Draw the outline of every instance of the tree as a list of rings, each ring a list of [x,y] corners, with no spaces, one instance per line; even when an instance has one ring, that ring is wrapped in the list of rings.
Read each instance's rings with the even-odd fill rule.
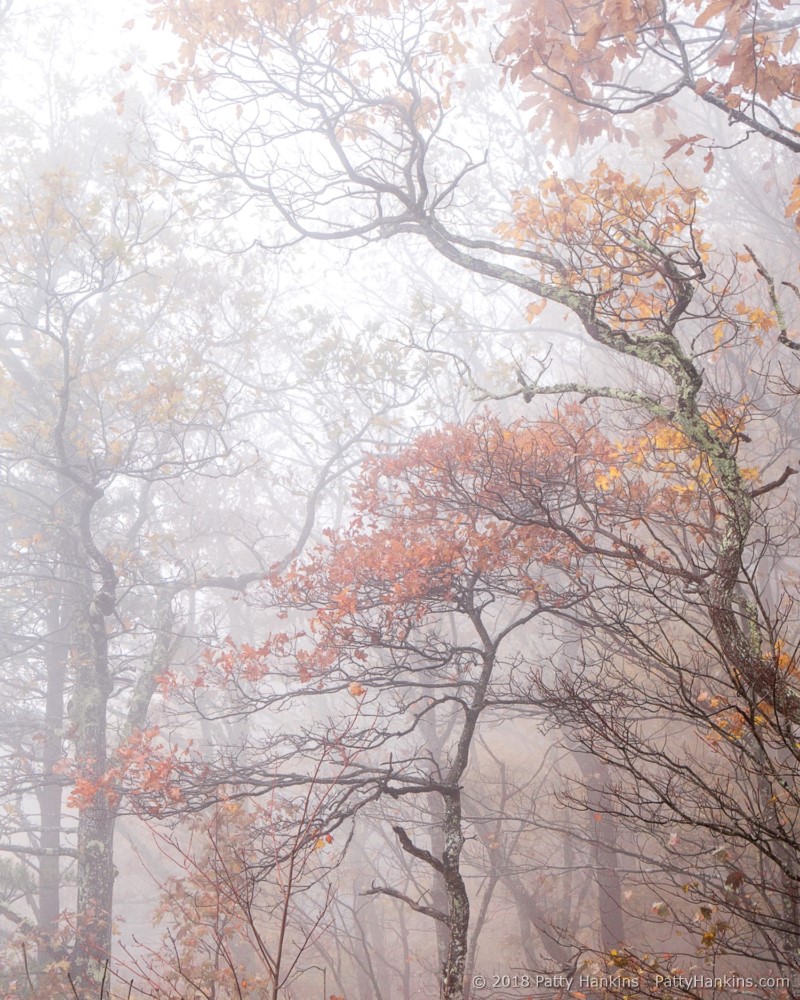
[[[346,845],[334,845],[334,838],[318,825],[333,785],[318,787],[313,779],[336,762],[329,750],[323,750],[309,784],[296,795],[276,795],[266,802],[238,797],[225,799],[177,830],[153,829],[163,858],[176,874],[167,879],[156,914],[158,922],[167,924],[161,950],[132,958],[131,966],[153,997],[184,997],[187,987],[206,997],[268,997],[279,1000],[302,973],[301,964],[329,924],[328,912],[333,894],[331,880]],[[159,787],[152,783],[147,796],[151,802],[158,798]]]
[[[31,839],[3,849],[39,859],[38,910],[42,969],[57,957],[51,944],[61,910],[60,856],[76,860],[77,895],[72,970],[78,982],[92,977],[86,964],[107,957],[110,948],[115,798],[102,785],[109,758],[109,701],[120,696],[129,731],[141,727],[170,643],[170,601],[151,588],[154,607],[139,598],[148,572],[142,561],[142,538],[162,486],[178,483],[192,473],[222,474],[233,443],[224,439],[227,404],[223,382],[202,372],[197,354],[187,351],[181,370],[173,355],[179,343],[170,327],[171,293],[158,287],[175,262],[177,232],[169,232],[169,203],[144,184],[144,170],[134,162],[134,139],[117,134],[87,150],[94,122],[77,120],[72,124],[73,155],[86,152],[86,174],[95,175],[94,160],[113,165],[103,179],[86,181],[62,149],[33,153],[31,168],[43,171],[40,186],[28,185],[21,175],[8,191],[3,223],[5,408],[4,499],[8,514],[7,587],[26,596],[18,618],[10,624],[8,655],[23,668],[7,681],[25,694],[21,724],[5,728],[5,737],[25,751],[12,757],[6,780],[21,794],[28,789],[38,796],[40,821],[27,824],[21,806],[15,817]],[[137,658],[134,619],[153,610],[159,619],[153,649]],[[64,772],[77,782],[69,803],[78,809],[74,845],[62,832]],[[140,337],[160,326],[166,336],[145,346]],[[63,742],[73,743],[73,766],[64,761]]]
[[[251,751],[223,753],[189,796],[208,793],[208,784],[236,773],[238,786],[252,794],[268,782],[289,787],[302,780],[302,766],[311,746],[333,747],[343,763],[334,776],[315,773],[307,779],[336,785],[319,824],[329,832],[378,801],[393,802],[389,822],[400,846],[440,888],[447,910],[420,903],[394,886],[373,886],[372,893],[393,897],[448,928],[441,980],[441,997],[461,997],[469,943],[470,903],[462,868],[467,819],[463,807],[463,787],[477,735],[486,720],[497,721],[517,705],[515,635],[542,615],[562,615],[584,596],[573,545],[544,526],[508,530],[503,518],[470,510],[468,497],[487,466],[505,465],[521,452],[541,467],[572,468],[575,439],[557,423],[532,431],[520,427],[514,435],[490,421],[470,433],[455,427],[423,438],[393,458],[371,462],[357,489],[356,513],[348,526],[274,584],[270,600],[287,613],[301,610],[311,614],[306,627],[273,635],[257,647],[234,648],[210,663],[199,684],[220,683],[238,696],[239,712],[290,711],[300,697],[311,703],[304,712],[322,717],[296,731],[289,720],[265,742],[254,739]],[[419,844],[419,803],[434,799],[438,849]],[[359,725],[333,737],[331,720],[354,698],[359,704]],[[439,745],[432,754],[430,736],[435,731]],[[433,529],[448,523],[447,536]]]

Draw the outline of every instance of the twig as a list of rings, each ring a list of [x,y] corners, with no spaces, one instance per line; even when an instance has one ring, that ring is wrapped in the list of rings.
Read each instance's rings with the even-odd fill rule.
[[[32,993],[34,988],[30,977],[28,961],[27,956],[26,944],[22,941],[21,947],[23,955],[25,972],[26,979],[30,988]]]

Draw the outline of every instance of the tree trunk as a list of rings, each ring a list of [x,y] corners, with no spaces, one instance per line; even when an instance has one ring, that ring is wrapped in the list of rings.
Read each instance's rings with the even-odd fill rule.
[[[593,836],[591,841],[592,857],[597,888],[600,947],[606,958],[612,950],[618,950],[624,942],[625,934],[622,901],[622,881],[619,874],[618,855],[616,847],[617,829],[614,819],[607,811],[608,792],[605,786],[608,780],[608,769],[600,762],[582,752],[576,751],[575,757],[583,775],[587,790],[587,803],[593,828]]]
[[[47,614],[48,634],[48,645],[45,652],[46,684],[44,729],[42,747],[42,784],[37,793],[40,815],[40,845],[46,853],[39,859],[38,886],[38,966],[40,971],[58,958],[53,946],[61,910],[61,866],[60,862],[63,783],[55,772],[57,762],[61,759],[64,719],[64,696],[69,650],[69,645],[63,622],[64,612],[64,594],[56,593],[50,600]]]
[[[455,788],[445,796],[444,819],[444,849],[442,857],[443,868],[442,873],[447,895],[450,932],[446,957],[442,975],[441,1000],[461,1000],[464,990],[464,979],[467,957],[470,908],[468,895],[460,870],[460,857],[464,842],[462,823],[460,788]]]
[[[84,782],[79,795],[76,931],[71,965],[73,980],[87,992],[96,991],[111,952],[114,869],[113,860],[113,841],[116,804],[113,790],[107,787],[107,706],[112,687],[109,665],[108,637],[105,620],[115,609],[116,576],[109,562],[96,547],[92,538],[89,518],[99,490],[83,506],[80,524],[81,540],[87,555],[102,574],[102,586],[80,611],[76,623],[74,647],[76,679],[74,700],[76,735],[76,760]],[[90,578],[84,593],[87,598],[92,591]]]
[[[429,810],[431,815],[430,838],[431,853],[436,857],[443,858],[445,851],[444,818],[441,799],[437,793],[426,796]],[[442,922],[436,919],[434,926],[436,937],[438,962],[441,969],[446,967],[450,938],[450,929]],[[448,912],[449,905],[446,887],[441,879],[433,878],[430,892],[431,904],[435,909],[443,913]]]

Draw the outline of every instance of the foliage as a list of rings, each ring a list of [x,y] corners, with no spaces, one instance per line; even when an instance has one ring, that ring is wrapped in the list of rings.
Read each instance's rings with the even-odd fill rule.
[[[685,90],[724,115],[732,126],[739,125],[797,152],[791,108],[797,88],[797,67],[791,58],[798,42],[797,28],[783,0],[760,5],[754,3],[690,0],[665,4],[611,1],[600,5],[580,2],[556,8],[544,4],[512,3],[508,9],[499,53],[512,79],[522,84],[524,109],[532,109],[531,128],[543,128],[574,151],[578,141],[588,141],[605,132],[618,141],[636,143],[636,132],[623,126],[624,117],[651,108],[663,123],[674,117],[675,98]],[[708,137],[697,135],[687,142],[696,143]]]

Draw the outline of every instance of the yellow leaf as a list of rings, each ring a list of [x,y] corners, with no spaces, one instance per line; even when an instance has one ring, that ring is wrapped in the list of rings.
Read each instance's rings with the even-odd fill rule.
[[[532,322],[532,320],[543,312],[547,305],[547,300],[542,299],[542,300],[531,303],[528,307],[526,313],[526,318],[528,322]]]

